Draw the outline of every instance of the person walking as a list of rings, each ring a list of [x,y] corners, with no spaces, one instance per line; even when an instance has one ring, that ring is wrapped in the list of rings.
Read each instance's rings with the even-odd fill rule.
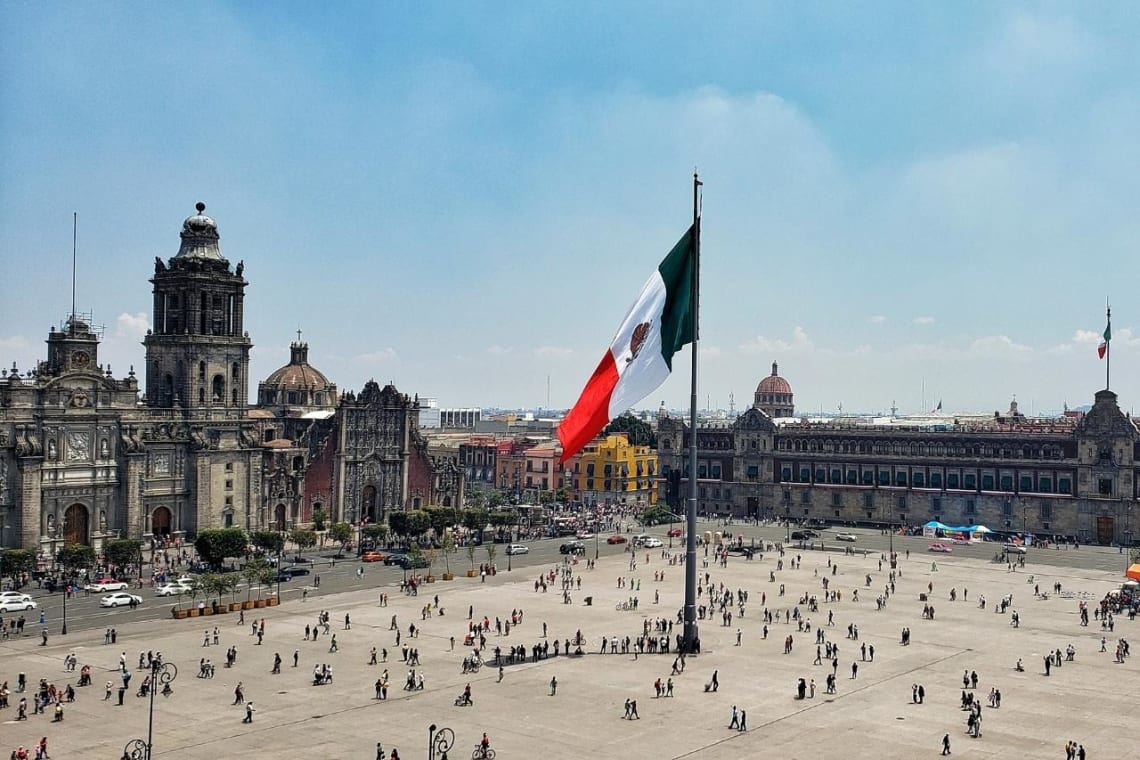
[[[252,701],[245,703],[245,716],[242,722],[245,723],[252,723],[253,719],[253,715],[254,709]]]
[[[334,633],[331,637],[329,653],[334,653],[338,651],[336,636]]]
[[[732,709],[731,718],[729,726],[730,729],[735,729],[739,730],[739,716],[737,707],[733,704]]]
[[[951,747],[949,734],[945,734],[942,741],[942,749],[941,756],[951,755]]]
[[[739,731],[743,732],[747,730],[746,721],[746,711],[742,709],[740,712]]]
[[[557,685],[558,685],[556,676],[552,676],[550,683],[550,696],[552,697],[556,695]]]
[[[240,680],[234,690],[235,698],[233,705],[238,705],[242,703],[244,699],[243,684]]]
[[[272,674],[280,674],[281,662],[282,661],[279,653],[275,653],[273,665]]]

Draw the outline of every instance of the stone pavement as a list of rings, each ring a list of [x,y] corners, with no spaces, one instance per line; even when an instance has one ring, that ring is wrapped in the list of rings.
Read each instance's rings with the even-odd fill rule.
[[[1083,743],[1091,759],[1133,756],[1126,733],[1136,681],[1137,658],[1113,664],[1114,641],[1137,626],[1121,616],[1102,655],[1099,624],[1078,627],[1077,599],[1035,600],[1030,574],[973,559],[912,553],[886,609],[877,612],[874,599],[887,582],[888,567],[878,570],[878,558],[802,552],[802,568],[778,570],[774,553],[752,562],[733,556],[725,569],[709,567],[713,582],[750,592],[745,617],[722,627],[719,612],[700,624],[704,653],[689,659],[685,673],[674,677],[675,697],[655,699],[653,681],[669,677],[673,655],[597,655],[602,636],[637,637],[646,616],[674,619],[683,597],[683,567],[666,563],[659,550],[639,551],[637,571],[628,572],[628,554],[574,567],[583,585],[564,606],[557,581],[546,594],[534,592],[535,570],[500,573],[486,583],[463,577],[424,586],[418,597],[407,597],[392,586],[298,601],[256,612],[266,620],[265,642],[258,647],[249,626],[237,627],[237,613],[189,620],[134,623],[121,627],[118,647],[104,646],[101,632],[87,632],[40,647],[35,636],[0,644],[0,676],[14,688],[17,671],[64,686],[63,658],[70,650],[93,667],[93,687],[82,689],[60,725],[41,714],[16,724],[14,707],[0,713],[0,752],[48,736],[52,758],[119,758],[128,739],[146,736],[147,703],[133,694],[145,673],[136,670],[123,708],[102,700],[104,682],[114,679],[121,650],[133,669],[142,650],[159,650],[180,669],[173,696],[155,701],[154,757],[183,759],[228,757],[374,758],[377,741],[406,759],[427,758],[428,725],[450,726],[458,737],[449,758],[467,758],[484,730],[501,758],[663,757],[895,758],[938,757],[942,734],[949,733],[957,757],[1061,758],[1068,738]],[[585,634],[587,656],[508,666],[502,684],[492,666],[466,677],[460,671],[468,604],[478,617],[508,618],[513,608],[524,610],[524,621],[504,637],[489,636],[488,647],[540,643],[544,621],[553,640]],[[763,593],[771,610],[791,610],[804,592],[823,596],[820,579],[826,574],[844,599],[808,615],[814,628],[836,612],[827,638],[839,644],[838,695],[822,693],[829,666],[813,666],[816,637],[780,620],[763,641]],[[1046,566],[1036,579],[1045,591],[1059,580],[1067,590],[1089,592],[1091,604],[1120,583],[1119,573]],[[983,737],[969,738],[959,703],[963,670],[978,671],[980,701],[994,685],[1002,691],[1002,708],[984,710]],[[407,670],[388,624],[396,613],[406,642],[419,648],[427,687],[411,695],[401,689]],[[340,651],[329,653],[329,635],[305,642],[303,628],[328,609]],[[1074,644],[1077,660],[1043,677],[1042,655]],[[252,724],[242,724],[243,708],[230,704],[239,679],[256,710]],[[1011,592],[1023,623],[1017,630],[992,605]],[[334,684],[311,686],[312,667],[321,662],[334,667]],[[918,596],[933,582],[934,621],[922,620]],[[389,700],[373,700],[373,683],[386,666],[390,672]],[[857,681],[849,676],[862,642],[875,645],[875,662],[860,662]],[[817,682],[816,699],[792,699],[797,678]],[[446,614],[421,621],[420,609],[437,593]],[[748,732],[728,730],[733,704],[747,712]],[[199,657],[210,657],[218,668],[212,680],[195,678]],[[367,666],[371,646],[388,648],[388,665]],[[475,706],[456,708],[453,699],[471,682]],[[202,647],[203,630],[221,628],[221,646]],[[625,699],[636,699],[641,720],[622,720]],[[924,684],[927,703],[911,705],[911,684]],[[641,582],[640,591],[616,588],[619,574]],[[619,612],[614,606],[635,594],[640,610]],[[239,649],[235,668],[222,667],[230,645]],[[714,669],[719,672],[719,692],[702,690]],[[274,651],[284,659],[281,675],[270,674]],[[845,638],[849,622],[859,626],[859,643]],[[902,627],[912,630],[912,645],[898,645]],[[794,636],[793,654],[783,655],[784,637]],[[414,622],[423,632],[409,641],[406,627]],[[389,593],[389,607],[377,606],[380,591]],[[300,649],[300,667],[292,668],[293,649]],[[351,614],[352,630],[342,630],[345,612]],[[984,593],[989,603],[983,612],[975,600]],[[557,696],[549,696],[552,676],[558,680]],[[1020,656],[1027,672],[1013,671]],[[828,557],[839,566],[831,577]]]

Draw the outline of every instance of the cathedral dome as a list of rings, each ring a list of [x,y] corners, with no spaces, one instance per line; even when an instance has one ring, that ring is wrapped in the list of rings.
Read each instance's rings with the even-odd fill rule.
[[[791,394],[792,390],[790,384],[783,378],[778,375],[778,367],[777,363],[773,362],[771,375],[766,377],[758,384],[756,394]]]
[[[336,387],[322,372],[308,363],[308,343],[295,342],[290,345],[291,355],[290,362],[275,371],[259,385],[259,403],[263,406],[310,406],[325,407],[335,405]]]
[[[219,236],[216,222],[211,217],[204,215],[205,203],[200,202],[195,205],[197,213],[185,219],[180,235],[182,242],[178,253],[175,258],[186,258],[209,259],[217,261],[224,261],[218,244]]]

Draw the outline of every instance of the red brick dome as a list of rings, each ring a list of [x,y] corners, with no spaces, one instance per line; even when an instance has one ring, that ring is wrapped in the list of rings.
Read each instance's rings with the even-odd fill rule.
[[[771,375],[761,380],[757,387],[756,393],[761,394],[791,394],[792,390],[790,384],[783,378],[778,375],[778,368],[777,363],[773,362]]]

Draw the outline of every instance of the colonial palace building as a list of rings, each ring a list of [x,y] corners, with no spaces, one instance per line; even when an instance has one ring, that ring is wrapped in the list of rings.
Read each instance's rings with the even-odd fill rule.
[[[983,524],[997,531],[1063,535],[1101,544],[1134,542],[1140,485],[1140,431],[1132,418],[1120,410],[1114,392],[1101,389],[1088,413],[1047,420],[1030,419],[1019,413],[1015,401],[1007,414],[987,419],[924,418],[912,425],[901,419],[884,426],[841,420],[819,423],[791,419],[791,387],[774,372],[757,387],[754,405],[732,422],[698,426],[698,512],[764,519],[818,520],[881,526],[917,525],[933,519],[950,524]],[[658,420],[661,500],[681,508],[688,493],[687,460],[691,436],[685,421],[664,415]]]

